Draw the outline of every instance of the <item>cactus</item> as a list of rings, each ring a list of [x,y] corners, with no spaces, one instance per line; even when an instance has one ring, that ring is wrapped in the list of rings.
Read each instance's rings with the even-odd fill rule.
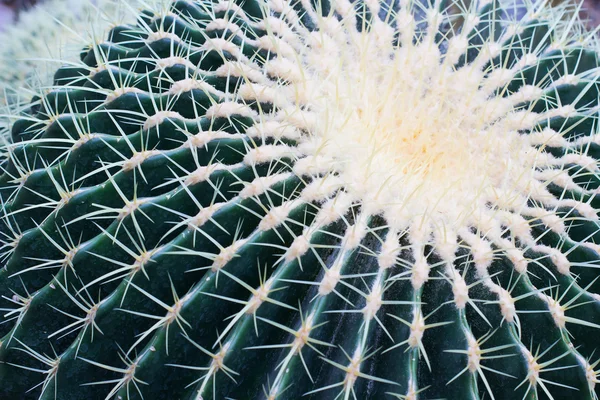
[[[81,62],[71,62],[57,70],[51,90],[42,92],[12,126],[11,138],[3,147],[1,188],[0,353],[0,399],[441,399],[596,399],[600,354],[596,354],[600,312],[598,192],[599,45],[594,33],[585,31],[574,6],[549,7],[546,2],[375,0],[274,0],[214,1],[174,1],[141,11],[136,25],[115,26],[106,42],[93,42],[81,54]]]

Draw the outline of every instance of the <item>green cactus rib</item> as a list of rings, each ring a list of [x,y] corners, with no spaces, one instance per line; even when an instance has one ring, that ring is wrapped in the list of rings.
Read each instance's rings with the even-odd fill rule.
[[[376,0],[310,0],[179,1],[141,11],[136,25],[113,27],[106,42],[94,43],[56,72],[53,86],[34,99],[27,111],[15,120],[2,148],[0,243],[0,399],[130,399],[490,399],[598,399],[600,304],[599,158],[600,48],[594,33],[586,33],[573,7],[549,8],[544,2]]]

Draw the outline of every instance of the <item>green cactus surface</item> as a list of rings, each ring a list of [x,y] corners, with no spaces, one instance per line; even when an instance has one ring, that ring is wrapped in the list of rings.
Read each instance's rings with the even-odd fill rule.
[[[0,399],[14,400],[208,400],[385,399],[426,400],[598,399],[600,362],[600,274],[599,174],[600,50],[596,32],[586,32],[574,6],[550,7],[545,1],[463,0],[196,0],[143,6],[136,24],[114,26],[106,40],[96,40],[81,52],[79,61],[65,63],[6,133],[0,161]]]

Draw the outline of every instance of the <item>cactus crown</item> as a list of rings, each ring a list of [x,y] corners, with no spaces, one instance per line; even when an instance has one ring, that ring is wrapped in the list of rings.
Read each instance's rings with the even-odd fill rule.
[[[10,399],[370,399],[561,399],[566,398],[597,399],[597,330],[600,326],[598,267],[598,165],[599,47],[594,33],[585,33],[573,7],[549,8],[546,2],[377,0],[271,0],[215,1],[172,1],[141,12],[136,25],[113,27],[106,42],[92,43],[80,57],[57,70],[52,87],[40,95],[12,126],[11,137],[4,146],[0,182],[1,209],[0,332],[0,397]]]

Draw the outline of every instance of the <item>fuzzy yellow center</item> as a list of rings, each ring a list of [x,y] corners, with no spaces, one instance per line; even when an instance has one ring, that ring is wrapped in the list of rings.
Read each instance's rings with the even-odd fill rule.
[[[298,148],[312,160],[311,170],[325,175],[335,173],[339,176],[344,188],[372,212],[384,212],[389,221],[405,222],[420,216],[436,224],[442,222],[463,227],[476,211],[489,209],[488,204],[515,209],[523,206],[535,188],[530,187],[539,153],[517,129],[531,129],[538,115],[532,112],[515,110],[524,97],[496,95],[494,83],[474,64],[458,69],[448,56],[441,54],[436,44],[427,40],[415,45],[399,47],[383,28],[358,32],[342,22],[324,19],[322,30],[313,33],[304,51],[300,53],[303,79],[285,88],[297,99],[295,112],[290,113],[295,119],[302,118],[307,127]],[[508,204],[497,204],[498,193],[502,193]]]

